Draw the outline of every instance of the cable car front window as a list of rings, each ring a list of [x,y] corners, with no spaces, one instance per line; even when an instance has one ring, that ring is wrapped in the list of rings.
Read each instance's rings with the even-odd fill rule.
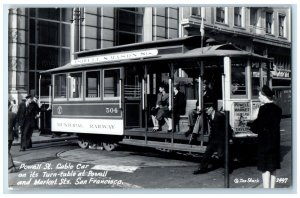
[[[99,87],[100,83],[100,72],[98,71],[89,71],[91,72],[86,72],[86,97],[89,98],[96,98],[100,97]]]
[[[72,73],[68,76],[70,81],[69,97],[72,98],[82,98],[82,73]]]
[[[231,77],[232,81],[231,82],[231,93],[232,97],[237,98],[246,98],[246,77],[246,67],[241,63],[234,63],[236,64],[232,64]]]
[[[57,99],[62,98],[66,98],[66,74],[57,74],[59,75],[55,75],[54,80],[54,98]]]
[[[106,69],[108,70],[104,70],[104,98],[108,99],[111,98],[119,97],[120,95],[119,85],[120,73],[120,69]]]
[[[259,89],[260,85],[260,78],[259,63],[257,62],[252,64],[251,72],[252,82],[252,98],[258,98]]]

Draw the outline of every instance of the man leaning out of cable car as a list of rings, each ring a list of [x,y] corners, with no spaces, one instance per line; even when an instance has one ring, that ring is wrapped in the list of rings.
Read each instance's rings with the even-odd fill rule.
[[[207,105],[207,106],[204,110],[208,117],[210,130],[210,134],[208,143],[207,147],[200,164],[197,170],[194,171],[193,174],[202,174],[207,172],[208,170],[209,165],[213,158],[215,152],[217,152],[218,155],[217,155],[219,159],[223,159],[220,161],[224,161],[225,137],[225,130],[226,126],[225,121],[225,116],[222,112],[218,111],[215,110],[214,105]],[[230,125],[228,123],[228,132],[229,137],[227,138],[231,139],[232,137],[233,131]],[[233,172],[232,161],[232,155],[230,155],[229,162],[229,172]]]
[[[153,125],[154,126],[152,131],[155,132],[156,132],[162,129],[161,128],[160,124],[163,120],[167,123],[168,127],[168,132],[172,131],[172,121],[170,116],[169,107],[169,94],[167,93],[167,89],[165,84],[161,84],[159,87],[159,92],[157,95],[157,97],[156,106],[151,108],[151,114]]]

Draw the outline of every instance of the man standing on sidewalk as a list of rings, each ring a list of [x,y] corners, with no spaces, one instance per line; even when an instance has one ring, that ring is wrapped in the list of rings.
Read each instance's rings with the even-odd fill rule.
[[[32,97],[33,96],[30,95],[26,96],[26,103],[23,104],[21,102],[18,112],[18,122],[19,128],[21,131],[21,146],[20,151],[24,151],[28,148],[30,148],[32,147],[32,143],[31,139],[33,131],[34,130],[36,117],[39,111],[38,106],[33,100],[32,102]],[[25,104],[25,108],[24,109],[24,104]]]
[[[12,143],[14,139],[17,125],[16,124],[16,113],[12,112],[12,108],[9,107],[11,107],[11,103],[9,100],[8,105],[8,138],[8,153],[9,159],[8,163],[9,172],[14,171],[15,169],[15,165],[14,165],[12,156],[10,151],[12,144]]]

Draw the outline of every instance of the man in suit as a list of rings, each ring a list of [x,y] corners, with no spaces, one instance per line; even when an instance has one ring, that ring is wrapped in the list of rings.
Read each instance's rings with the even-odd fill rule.
[[[191,133],[192,135],[191,140],[193,140],[189,143],[193,143],[192,141],[196,139],[203,126],[203,132],[207,130],[207,126],[204,124],[203,123],[206,123],[206,117],[205,112],[203,115],[203,111],[202,111],[198,100],[196,103],[196,108],[191,110],[188,114],[188,123],[189,127],[188,131],[185,132],[185,136],[188,137]],[[208,105],[213,105],[215,108],[216,104],[216,100],[212,91],[209,87],[209,82],[205,80],[204,79],[203,86],[203,102],[205,106]],[[196,122],[198,118],[199,117],[200,122],[198,123],[200,126],[195,127]]]
[[[193,174],[202,174],[207,172],[209,163],[210,163],[213,155],[216,151],[218,153],[219,159],[224,157],[225,139],[225,115],[221,112],[215,110],[212,104],[206,108],[205,107],[205,111],[208,116],[209,125],[210,129],[210,134],[209,141],[207,147],[200,164],[199,169],[195,170]],[[233,137],[232,136],[232,130],[230,126],[229,133],[229,138]]]
[[[15,169],[15,165],[14,165],[12,156],[10,151],[12,144],[13,141],[16,136],[15,134],[14,134],[16,130],[15,131],[16,125],[16,113],[14,113],[10,107],[11,107],[11,103],[9,100],[8,105],[8,109],[9,107],[8,114],[8,152],[9,160],[8,164],[9,172],[13,172]]]
[[[32,147],[32,143],[31,139],[32,135],[35,125],[35,120],[39,110],[37,105],[36,103],[32,101],[32,97],[33,96],[29,95],[27,96],[26,97],[26,102],[20,104],[18,112],[18,122],[19,128],[21,131],[21,146],[20,151],[24,151],[28,148],[30,148]]]
[[[20,151],[23,151],[23,148],[25,151],[26,145],[26,137],[24,133],[25,122],[26,114],[26,104],[28,104],[27,100],[28,100],[27,96],[26,98],[22,99],[22,101],[19,105],[17,115],[17,120],[18,130],[21,136],[20,149]]]
[[[184,115],[185,114],[186,104],[186,97],[184,93],[180,91],[180,85],[178,84],[177,83],[174,87],[173,103],[174,119],[173,125],[174,129],[174,133],[176,131],[176,127],[174,127],[178,124],[180,117],[180,115]],[[170,111],[170,118],[172,118],[172,115]]]
[[[159,92],[157,95],[156,107],[153,107],[151,110],[151,114],[153,125],[154,126],[152,131],[155,132],[159,131],[160,130],[160,126],[159,124],[163,119],[167,122],[169,129],[172,129],[172,125],[170,124],[170,120],[168,120],[169,114],[169,95],[167,92],[167,87],[163,84],[162,83],[159,87]]]

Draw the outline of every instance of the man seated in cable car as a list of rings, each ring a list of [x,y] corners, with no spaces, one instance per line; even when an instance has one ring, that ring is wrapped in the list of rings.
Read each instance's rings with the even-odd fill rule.
[[[153,125],[154,126],[152,131],[155,132],[159,131],[161,127],[160,124],[163,120],[164,121],[167,123],[168,127],[168,132],[171,131],[172,131],[172,121],[169,110],[169,94],[167,93],[166,86],[163,84],[162,83],[159,87],[159,92],[157,95],[157,97],[156,106],[151,108],[151,114]]]
[[[202,113],[202,111],[200,105],[198,100],[196,103],[196,108],[189,111],[188,116],[188,123],[189,127],[188,131],[185,132],[185,136],[188,137],[191,133],[193,137],[191,140],[195,139],[198,135],[201,130],[202,126],[203,127],[203,131],[206,131],[207,129],[207,125],[203,123],[206,123],[206,116],[203,115],[206,113]],[[204,105],[208,104],[212,104],[215,105],[216,103],[216,101],[212,91],[209,87],[209,82],[205,80],[203,82],[203,101]]]

